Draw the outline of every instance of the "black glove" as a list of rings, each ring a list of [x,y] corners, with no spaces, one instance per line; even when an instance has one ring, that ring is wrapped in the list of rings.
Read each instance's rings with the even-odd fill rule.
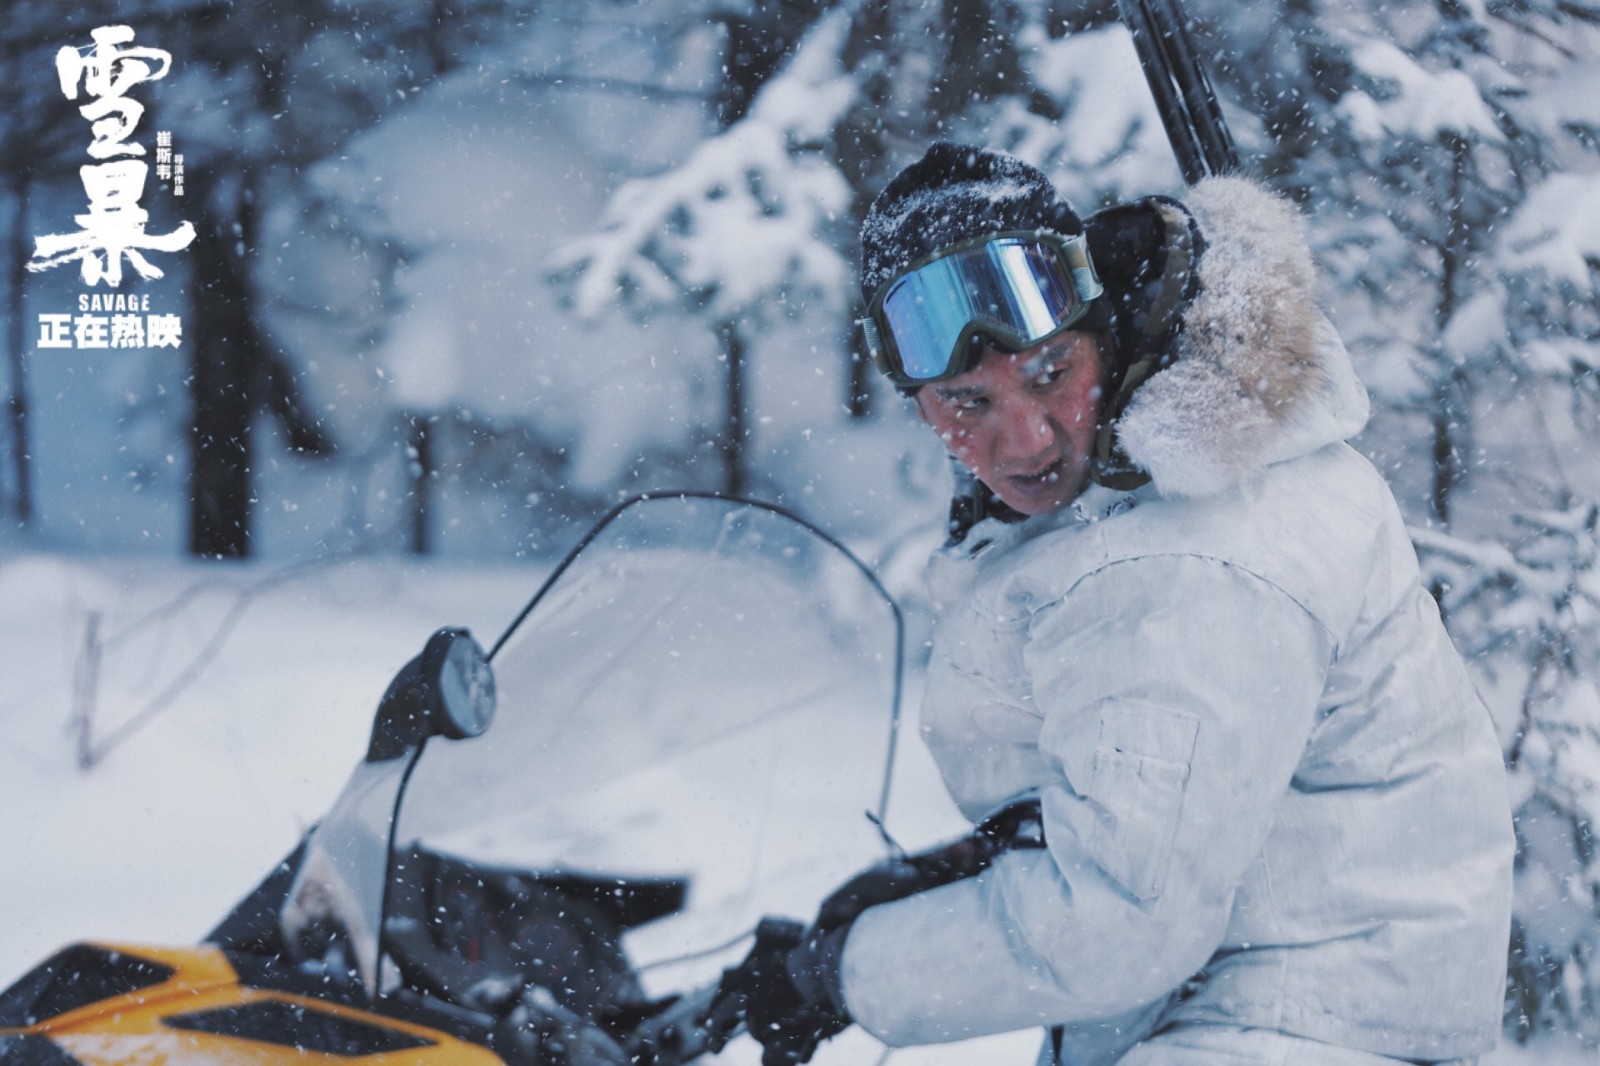
[[[974,837],[964,837],[950,844],[916,854],[889,859],[866,869],[843,884],[823,901],[813,924],[813,930],[831,930],[846,927],[869,908],[909,897],[977,873],[988,863]]]
[[[765,918],[757,931],[756,942],[747,958],[736,968],[725,972],[719,995],[720,1003],[709,1028],[716,1033],[715,1015],[738,1009],[751,1036],[763,1046],[762,1066],[788,1066],[808,1062],[821,1042],[852,1024],[839,989],[839,962],[847,927],[828,931],[814,929],[803,932],[798,923]],[[713,1051],[721,1045],[713,1039]]]
[[[934,848],[881,862],[850,879],[823,901],[812,929],[824,931],[845,927],[867,909],[975,876],[987,869],[999,855],[1011,850],[1044,847],[1041,807],[1037,799],[1028,798],[1014,802],[990,816],[970,834]]]
[[[746,1029],[763,1047],[762,1066],[788,1066],[809,1061],[820,1043],[847,1028],[852,1020],[844,1005],[839,978],[840,960],[848,927],[825,932],[814,929],[795,947],[764,952],[753,951],[742,968],[748,973],[746,988]]]

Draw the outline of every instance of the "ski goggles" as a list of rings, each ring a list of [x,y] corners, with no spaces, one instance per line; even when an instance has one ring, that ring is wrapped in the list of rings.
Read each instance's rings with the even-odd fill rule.
[[[972,369],[974,335],[981,333],[1003,348],[1019,352],[1071,326],[1086,314],[1093,300],[1103,293],[1083,236],[1064,237],[1047,231],[1007,231],[961,242],[918,260],[879,287],[859,324],[873,364],[895,384],[915,386],[951,378]]]

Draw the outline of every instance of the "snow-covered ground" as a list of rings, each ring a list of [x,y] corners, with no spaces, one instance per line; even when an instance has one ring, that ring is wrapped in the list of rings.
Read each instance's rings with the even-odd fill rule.
[[[390,675],[442,624],[466,624],[484,640],[505,626],[542,577],[542,565],[434,565],[391,559],[357,559],[290,572],[275,564],[204,566],[131,557],[90,557],[24,553],[0,559],[0,794],[5,844],[0,853],[0,912],[6,916],[6,935],[0,938],[0,987],[62,944],[82,937],[179,944],[197,940],[326,809],[364,748],[372,709]],[[892,810],[917,813],[901,823],[914,846],[958,823],[914,737],[906,737]],[[892,1052],[893,1066],[1030,1063],[1039,1042],[1035,1033],[1019,1033],[945,1047]],[[1485,1061],[1502,1066],[1591,1062],[1594,1054],[1551,1041],[1532,1049],[1505,1049]],[[858,1034],[836,1040],[830,1062],[877,1062],[883,1051]],[[73,715],[92,704],[89,743],[103,747],[95,767],[85,771],[76,763],[84,731]],[[93,628],[100,647],[93,697],[86,690],[86,643]],[[117,730],[153,705],[145,723],[116,742]],[[748,1048],[724,1056],[730,1063],[751,1061]]]

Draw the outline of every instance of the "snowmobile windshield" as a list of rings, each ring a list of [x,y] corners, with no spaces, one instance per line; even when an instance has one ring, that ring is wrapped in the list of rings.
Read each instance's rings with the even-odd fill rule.
[[[499,717],[486,735],[468,741],[428,744],[411,780],[395,835],[397,853],[416,844],[474,862],[584,878],[687,879],[688,899],[679,913],[632,929],[626,943],[635,965],[648,966],[737,938],[766,913],[810,919],[821,899],[844,878],[885,855],[881,833],[866,814],[881,810],[898,697],[899,614],[874,580],[845,551],[790,517],[759,506],[715,498],[675,497],[638,501],[616,513],[559,573],[495,648],[491,659],[499,691]],[[668,971],[667,988],[727,964],[726,955],[685,973]]]

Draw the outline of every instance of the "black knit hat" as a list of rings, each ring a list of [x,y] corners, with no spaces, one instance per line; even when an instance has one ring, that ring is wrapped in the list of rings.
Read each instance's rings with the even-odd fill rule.
[[[991,149],[936,141],[921,159],[901,171],[872,203],[861,228],[862,252],[861,286],[864,300],[869,301],[881,285],[918,259],[957,242],[1000,231],[1046,229],[1068,237],[1084,232],[1083,221],[1041,171],[1017,158]]]

